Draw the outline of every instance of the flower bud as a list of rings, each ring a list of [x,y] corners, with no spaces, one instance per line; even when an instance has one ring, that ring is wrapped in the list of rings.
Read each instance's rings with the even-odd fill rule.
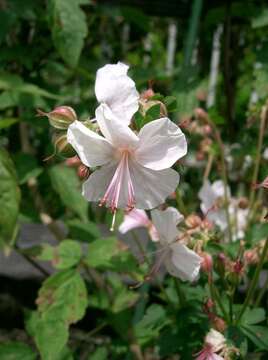
[[[69,125],[74,121],[77,119],[76,113],[75,112],[71,107],[65,106],[60,106],[49,112],[47,113],[40,110],[37,110],[39,116],[47,116],[49,120],[50,125],[57,129],[64,130],[68,129]]]
[[[140,96],[141,98],[142,99],[147,100],[154,96],[155,94],[152,88],[150,88],[142,92]]]
[[[208,114],[204,109],[200,108],[196,108],[194,111],[194,113],[196,117],[197,118],[201,120],[207,120],[208,116]]]
[[[79,167],[77,166],[81,165],[81,161],[77,155],[76,156],[66,159],[65,164],[67,165],[65,166],[72,167]]]
[[[246,197],[242,197],[239,199],[238,206],[239,208],[244,209],[248,208],[249,202],[247,198]]]
[[[75,155],[75,151],[72,146],[68,143],[66,134],[62,135],[56,135],[54,139],[55,152],[65,157],[72,157]]]
[[[83,164],[81,164],[78,168],[77,173],[79,177],[81,180],[85,180],[89,177],[90,173],[90,171],[88,167]]]
[[[257,253],[256,249],[250,249],[245,251],[243,256],[245,263],[249,265],[253,264],[257,264],[259,260],[258,251]]]
[[[201,225],[202,220],[201,219],[198,215],[192,214],[190,215],[186,218],[185,223],[187,226],[187,227],[191,228],[195,228]]]
[[[199,255],[201,256],[202,260],[201,264],[201,268],[203,271],[208,273],[212,271],[213,265],[213,261],[212,257],[209,253],[203,252],[200,254]]]
[[[145,116],[148,110],[152,107],[156,105],[160,105],[160,117],[164,117],[168,115],[167,110],[165,104],[158,100],[145,100],[141,99],[140,102],[141,108],[141,112],[143,116]]]
[[[226,327],[227,327],[225,322],[222,318],[215,316],[213,320],[213,326],[217,331],[221,332],[221,333],[225,331]]]

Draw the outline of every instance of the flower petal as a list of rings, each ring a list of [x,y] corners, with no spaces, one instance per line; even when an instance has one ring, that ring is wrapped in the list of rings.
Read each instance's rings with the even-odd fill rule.
[[[183,216],[178,210],[172,207],[168,207],[166,210],[162,211],[157,210],[153,210],[151,213],[153,223],[155,226],[159,234],[162,245],[166,245],[174,240],[178,234],[177,224],[182,221],[184,217]]]
[[[179,174],[175,171],[171,169],[167,169],[159,171],[155,171],[144,167],[132,160],[130,163],[130,172],[135,194],[136,207],[142,209],[151,209],[163,203],[169,194],[170,195],[175,190],[178,184],[180,179]]]
[[[133,209],[133,210],[126,214],[123,221],[119,227],[118,230],[123,234],[135,228],[142,227],[148,227],[150,223],[145,211],[140,209]]]
[[[133,149],[137,147],[139,139],[133,131],[127,126],[118,119],[111,111],[107,105],[101,104],[96,110],[96,117],[97,121],[102,133],[108,141],[112,143],[115,147],[120,148],[126,148]]]
[[[169,260],[166,260],[165,263],[170,274],[183,280],[194,281],[198,277],[201,263],[202,260],[201,257],[184,245],[177,243],[173,243],[170,247],[172,251]]]
[[[167,118],[160,118],[145,125],[140,131],[138,135],[140,139],[139,146],[135,153],[137,161],[144,166],[154,170],[162,170],[170,167],[179,159],[187,153],[187,144],[185,136],[178,126]]]
[[[129,77],[127,76],[128,66],[120,62],[116,64],[110,64],[106,65],[98,70],[96,77],[95,90],[96,96],[99,102],[107,104],[115,115],[121,121],[128,126],[134,113],[138,110],[139,104],[138,106],[139,95],[136,89],[134,81]]]
[[[94,132],[89,129],[79,121],[75,121],[69,126],[67,134],[67,141],[71,144],[78,154],[81,160],[86,166],[91,167],[99,166],[107,163],[111,161],[114,150],[110,143],[106,139]]]
[[[113,163],[113,164],[105,166],[93,172],[87,180],[83,183],[83,187],[82,194],[88,201],[97,202],[98,202],[102,199],[109,184],[113,176],[117,166],[118,165]]]

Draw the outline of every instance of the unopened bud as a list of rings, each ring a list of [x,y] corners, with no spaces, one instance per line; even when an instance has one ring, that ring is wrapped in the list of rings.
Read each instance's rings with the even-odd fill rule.
[[[81,180],[85,180],[89,177],[90,173],[90,171],[88,167],[83,164],[81,164],[78,168],[77,173],[79,177]]]
[[[68,143],[66,134],[62,135],[56,135],[54,140],[54,144],[56,152],[63,156],[68,157],[73,157],[75,153],[75,151],[72,146]]]
[[[238,206],[239,208],[244,209],[248,208],[249,203],[247,198],[245,197],[243,197],[239,199]]]
[[[142,99],[147,100],[154,96],[155,94],[152,88],[150,88],[142,92],[140,96],[141,98]]]
[[[245,251],[243,256],[245,263],[249,265],[256,264],[258,263],[259,259],[258,253],[257,253],[256,249],[250,249]]]
[[[221,333],[225,331],[226,327],[226,323],[225,322],[222,318],[216,316],[215,318],[214,316],[213,322],[213,326],[217,331],[221,332]]]
[[[77,155],[76,156],[66,159],[65,164],[67,165],[65,166],[72,167],[79,167],[77,166],[81,165],[81,161]]]
[[[186,218],[185,223],[187,226],[187,227],[191,228],[195,228],[201,225],[202,220],[201,219],[198,215],[192,214],[190,215]]]
[[[194,113],[196,117],[197,118],[201,120],[207,120],[208,116],[208,114],[204,109],[200,108],[196,108],[194,111]]]
[[[236,260],[233,265],[233,271],[237,274],[241,274],[243,270],[244,266],[241,260]]]
[[[200,255],[202,259],[201,265],[201,269],[205,272],[211,272],[211,271],[213,267],[213,261],[212,257],[209,253],[203,252],[202,253],[198,255]]]
[[[71,107],[65,106],[60,106],[49,112],[47,113],[40,110],[37,110],[39,116],[47,116],[49,120],[51,126],[52,126],[57,129],[64,130],[68,129],[69,125],[74,121],[77,119],[76,113],[75,112]]]
[[[158,100],[142,100],[141,98],[140,102],[141,108],[141,112],[143,116],[145,116],[148,110],[154,106],[157,105],[161,106],[160,107],[160,117],[164,117],[168,115],[167,110],[165,104]]]

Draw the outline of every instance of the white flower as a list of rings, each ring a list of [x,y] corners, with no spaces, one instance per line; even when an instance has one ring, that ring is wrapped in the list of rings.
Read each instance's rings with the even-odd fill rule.
[[[226,232],[228,225],[226,214],[224,207],[224,186],[223,181],[218,180],[211,184],[209,181],[205,181],[198,195],[201,201],[201,205],[200,206],[203,213],[209,220],[218,226],[224,232]],[[248,209],[243,209],[239,207],[239,202],[237,199],[230,197],[230,192],[229,188],[227,189],[228,195],[228,202],[229,200],[228,208],[233,235],[233,239],[235,240],[243,238],[245,229],[247,224]]]
[[[263,153],[263,158],[266,160],[268,160],[268,147],[266,148],[265,149]]]
[[[211,328],[205,338],[205,343],[211,346],[213,350],[213,352],[217,352],[221,350],[222,350],[225,345],[226,341],[225,337],[219,332],[212,328]]]
[[[206,335],[205,342],[203,349],[197,354],[196,353],[197,357],[196,360],[224,360],[223,356],[216,354],[219,352],[223,350],[226,346],[226,340],[224,336],[220,333],[214,329],[210,329],[209,333]]]
[[[158,241],[159,237],[156,229],[148,217],[145,211],[140,209],[135,209],[135,208],[129,212],[125,214],[123,222],[121,224],[118,229],[122,234],[124,234],[131,230],[136,228],[143,227],[147,228],[152,241]]]
[[[118,207],[129,210],[135,207],[142,209],[151,209],[164,202],[165,198],[174,191],[179,182],[179,174],[170,167],[187,152],[187,145],[185,137],[179,127],[166,118],[155,120],[145,125],[137,135],[119,119],[113,114],[107,105],[103,104],[96,109],[96,118],[101,131],[104,137],[91,131],[80,122],[76,121],[69,126],[67,136],[68,141],[74,147],[83,163],[90,168],[100,166],[83,185],[83,194],[87,200],[106,204],[114,213]]]
[[[170,274],[183,280],[194,281],[198,276],[202,259],[193,251],[183,244],[178,241],[180,233],[177,228],[178,223],[182,221],[183,215],[179,213],[177,209],[170,207],[163,211],[155,210],[152,211],[152,221],[156,228],[159,235],[159,242],[162,248],[161,258]]]
[[[214,223],[219,226],[222,231],[225,231],[228,225],[225,212],[223,205],[224,201],[224,185],[222,180],[217,180],[212,185],[209,181],[205,181],[203,185],[198,194],[200,200],[202,201],[200,206],[203,213],[208,219]],[[229,188],[228,191],[229,194]]]
[[[134,81],[127,76],[128,66],[120,62],[116,64],[108,64],[101,68],[97,72],[95,86],[95,93],[98,101],[107,105],[118,119],[119,119],[127,125],[129,125],[132,117],[139,107],[138,101],[139,99],[139,95],[136,89]]]

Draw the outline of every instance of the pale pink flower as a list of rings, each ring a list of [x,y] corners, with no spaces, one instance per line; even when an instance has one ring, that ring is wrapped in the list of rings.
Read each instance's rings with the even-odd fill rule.
[[[200,256],[179,241],[178,239],[181,234],[177,228],[177,226],[183,219],[183,215],[179,213],[177,209],[170,207],[163,211],[155,210],[151,211],[153,224],[154,224],[159,235],[159,241],[161,248],[161,253],[156,266],[157,270],[163,261],[168,271],[171,275],[179,278],[182,280],[194,281],[198,276],[202,260]]]
[[[98,101],[107,105],[118,119],[125,123],[123,124],[129,125],[132,117],[139,107],[138,101],[139,99],[139,95],[136,89],[134,81],[129,77],[127,75],[129,67],[123,63],[119,62],[116,64],[108,64],[101,68],[97,72],[95,86],[95,93]]]
[[[158,241],[159,237],[156,229],[149,218],[144,210],[134,208],[134,209],[129,212],[125,214],[123,222],[121,224],[118,229],[122,234],[124,234],[131,230],[136,228],[143,227],[147,228],[152,241]]]
[[[218,353],[223,350],[226,345],[226,340],[224,336],[220,333],[214,329],[210,329],[209,333],[206,335],[205,339],[205,343],[203,348],[197,355],[197,356],[196,360],[224,360],[224,357],[223,357],[216,353]]]
[[[103,136],[97,134],[86,127],[79,121],[75,121],[68,129],[67,138],[77,152],[82,162],[89,167],[95,167],[100,166],[83,185],[83,194],[88,201],[95,201],[110,208],[114,212],[119,208],[130,210],[135,207],[141,209],[151,209],[164,202],[165,198],[174,191],[179,182],[179,174],[170,167],[187,152],[187,145],[185,137],[179,127],[167,118],[161,118],[146,124],[137,135],[118,118],[112,112],[106,104],[101,104],[96,111],[96,118]]]
[[[228,222],[226,216],[226,212],[224,208],[224,185],[222,180],[217,180],[211,184],[209,181],[205,181],[198,195],[201,201],[201,205],[200,206],[203,213],[210,221],[218,226],[224,232],[226,232],[228,226]],[[233,239],[235,240],[243,238],[247,222],[248,210],[247,208],[240,208],[239,203],[237,199],[231,197],[229,188],[227,188],[228,200],[228,209],[230,217],[233,235]]]

